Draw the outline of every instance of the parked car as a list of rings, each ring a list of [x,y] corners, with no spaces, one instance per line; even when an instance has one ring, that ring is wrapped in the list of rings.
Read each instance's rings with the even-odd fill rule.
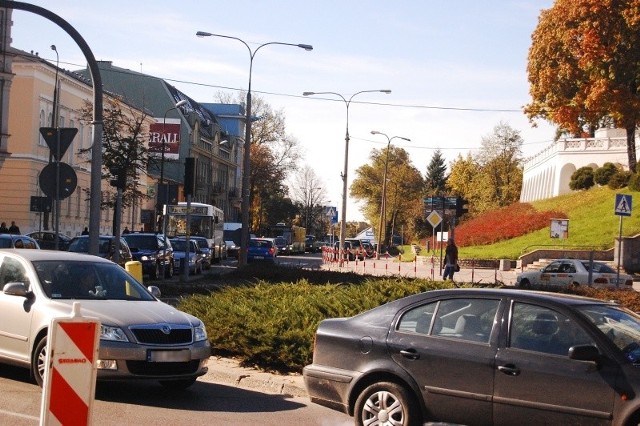
[[[122,236],[129,246],[133,259],[137,261],[141,262],[143,273],[148,275],[152,279],[157,279],[161,277],[164,270],[164,277],[170,278],[173,277],[176,268],[176,264],[171,243],[165,238],[163,234],[149,233],[130,233]]]
[[[236,258],[237,260],[239,253],[239,248],[234,241],[225,241],[226,248],[227,252],[227,256],[230,258]]]
[[[343,259],[351,261],[355,260],[355,253],[349,240],[345,240],[343,246],[342,245],[343,249],[347,252],[343,252],[343,254],[334,253],[334,257],[335,257],[337,261],[339,259],[341,255]],[[334,242],[334,250],[337,251],[339,249],[340,245],[340,241],[339,240]]]
[[[174,257],[180,264],[180,271],[183,272],[185,265],[185,258],[188,259],[188,267],[189,274],[201,274],[203,270],[202,259],[202,252],[197,242],[190,238],[189,243],[189,250],[187,250],[187,240],[182,238],[169,239],[174,251]]]
[[[274,262],[278,252],[273,239],[269,238],[251,238],[249,242],[248,248],[247,257],[248,262],[257,261],[261,261]]]
[[[214,261],[214,250],[210,247],[209,242],[205,237],[195,236],[191,236],[190,238],[196,241],[199,246],[201,253],[202,264],[203,268],[207,270],[210,269]]]
[[[100,235],[99,238],[99,249],[98,256],[111,260],[114,260],[115,246],[115,236]],[[79,253],[89,253],[89,235],[82,235],[75,237],[70,241],[68,251]],[[126,241],[121,236],[120,241],[120,250],[119,263],[123,268],[127,262],[133,260],[133,258],[129,247]]]
[[[36,231],[26,234],[26,235],[36,240],[38,243],[41,249],[55,250],[56,236],[58,240],[58,250],[64,251],[68,249],[69,244],[72,238],[63,234],[47,231]]]
[[[367,242],[362,242],[361,244],[365,254],[366,259],[367,258],[373,258],[376,254],[374,247],[371,243]]]
[[[356,417],[356,424],[420,424],[424,422],[493,425],[637,424],[640,420],[640,350],[640,316],[612,302],[554,293],[500,289],[452,289],[430,291],[394,301],[350,318],[327,319],[320,323],[315,336],[313,363],[304,368],[303,375],[308,393],[312,401],[344,412]]]
[[[107,260],[84,254],[43,250],[0,250],[0,362],[29,368],[36,383],[42,385],[46,359],[47,331],[52,318],[69,316],[74,302],[80,301],[82,316],[98,318],[101,322],[97,378],[104,381],[130,379],[156,380],[166,387],[183,389],[194,383],[197,377],[206,373],[210,349],[204,324],[197,318],[159,301],[160,292],[157,287],[146,288],[122,268]]]
[[[8,248],[41,249],[37,241],[31,237],[25,235],[9,234],[0,234],[0,248]]]
[[[594,287],[607,288],[632,289],[633,283],[633,277],[624,273],[620,273],[618,278],[617,271],[612,268],[605,263],[601,262],[593,262],[591,267],[589,260],[569,259],[560,259],[552,262],[545,267],[539,270],[522,272],[516,276],[516,286],[523,288],[536,288],[548,286],[590,285]],[[592,284],[589,284],[589,272],[591,268]]]
[[[351,261],[357,259],[361,261],[365,259],[366,255],[365,249],[363,248],[361,240],[354,238],[345,239],[345,242],[349,242],[351,246],[352,257]]]

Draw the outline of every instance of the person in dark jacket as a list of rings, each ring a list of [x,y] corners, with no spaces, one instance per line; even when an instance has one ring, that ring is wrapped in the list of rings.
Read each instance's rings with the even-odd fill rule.
[[[0,233],[9,233],[9,230],[6,225],[6,222],[2,222],[0,225]]]
[[[12,220],[11,225],[8,230],[9,233],[12,234],[19,234],[21,233],[19,228],[16,224],[14,220],[13,222]]]
[[[449,238],[445,253],[445,265],[443,275],[443,280],[449,279],[453,281],[454,272],[455,272],[458,260],[458,249],[453,238]]]

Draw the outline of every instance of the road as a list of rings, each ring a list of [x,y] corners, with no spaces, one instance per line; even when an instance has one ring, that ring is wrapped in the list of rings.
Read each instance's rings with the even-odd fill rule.
[[[132,424],[139,426],[166,424],[177,425],[201,425],[222,424],[245,425],[352,425],[354,420],[343,414],[311,403],[305,398],[275,395],[237,387],[232,385],[199,379],[192,387],[183,392],[169,392],[155,383],[98,383],[93,410],[93,426],[104,426]],[[38,425],[42,393],[40,388],[29,381],[27,370],[1,365],[0,371],[0,423],[15,426]]]

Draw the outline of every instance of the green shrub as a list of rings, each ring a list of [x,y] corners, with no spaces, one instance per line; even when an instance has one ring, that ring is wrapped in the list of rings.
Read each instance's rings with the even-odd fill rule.
[[[369,277],[363,284],[335,284],[313,285],[305,280],[293,283],[270,284],[263,280],[251,286],[228,287],[208,295],[196,295],[182,299],[177,307],[202,319],[206,325],[213,354],[237,357],[246,366],[257,366],[268,371],[291,372],[301,372],[302,368],[312,361],[313,337],[320,321],[327,318],[351,316],[406,296],[437,288],[450,287],[450,283],[394,278],[396,277],[375,278]]]
[[[633,191],[640,191],[640,174],[636,173],[633,173],[630,178],[628,184],[628,188]]]
[[[594,186],[594,173],[591,167],[586,166],[578,169],[572,174],[569,185],[570,189],[574,190],[578,190],[589,189]]]
[[[627,186],[632,174],[630,171],[626,171],[620,170],[612,176],[608,183],[608,187],[611,189],[619,189]]]
[[[598,185],[603,186],[607,185],[614,174],[618,172],[618,167],[614,164],[610,162],[606,162],[603,166],[596,169],[594,173],[594,180]]]

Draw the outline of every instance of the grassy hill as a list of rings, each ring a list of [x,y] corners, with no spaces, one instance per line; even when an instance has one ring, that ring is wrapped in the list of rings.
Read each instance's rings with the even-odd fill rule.
[[[568,239],[560,240],[550,238],[550,226],[523,236],[489,245],[479,246],[459,247],[460,258],[495,259],[516,259],[521,255],[530,251],[544,247],[563,248],[583,248],[606,249],[614,247],[615,241],[619,234],[620,216],[614,215],[615,194],[619,193],[631,195],[634,199],[632,205],[632,216],[622,218],[622,236],[633,236],[640,233],[640,193],[632,192],[626,189],[618,190],[612,190],[606,187],[600,187],[584,191],[574,192],[561,196],[531,203],[538,211],[563,211],[569,219]]]

